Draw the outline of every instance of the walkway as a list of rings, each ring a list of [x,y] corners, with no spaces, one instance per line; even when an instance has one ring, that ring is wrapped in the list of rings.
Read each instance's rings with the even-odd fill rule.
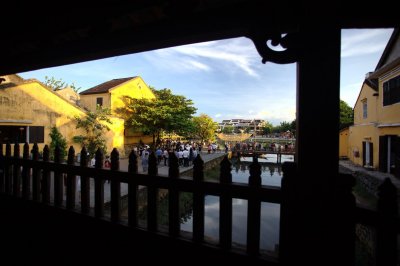
[[[360,173],[362,174],[371,176],[382,182],[387,178],[387,177],[391,179],[392,183],[398,188],[398,191],[400,191],[400,179],[396,178],[393,174],[385,173],[378,171],[372,170],[368,170],[361,166],[357,165],[356,165],[349,160],[339,160],[339,167],[340,165],[339,171],[347,173]]]

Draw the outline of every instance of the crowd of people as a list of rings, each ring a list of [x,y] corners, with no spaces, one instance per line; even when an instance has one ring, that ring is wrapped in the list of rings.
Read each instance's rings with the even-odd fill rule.
[[[169,158],[173,152],[178,159],[179,166],[184,167],[188,167],[192,165],[193,161],[201,151],[203,145],[193,142],[186,142],[186,143],[178,141],[179,142],[169,142],[168,145],[161,145],[157,146],[154,150],[155,155],[157,159],[157,164],[162,164],[165,166],[169,166]],[[140,158],[143,172],[147,172],[148,170],[149,159],[150,153],[154,151],[146,145],[142,145],[133,148],[134,150]]]

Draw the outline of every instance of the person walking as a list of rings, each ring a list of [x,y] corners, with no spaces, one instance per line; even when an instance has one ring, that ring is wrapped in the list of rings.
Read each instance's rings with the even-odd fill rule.
[[[169,166],[168,158],[169,160],[169,154],[170,150],[169,149],[165,149],[164,152],[163,156],[164,158],[164,166],[167,166],[167,162]]]
[[[141,162],[144,174],[145,173],[148,171],[149,162],[148,158],[149,160],[149,152],[146,150],[145,149],[142,153]]]

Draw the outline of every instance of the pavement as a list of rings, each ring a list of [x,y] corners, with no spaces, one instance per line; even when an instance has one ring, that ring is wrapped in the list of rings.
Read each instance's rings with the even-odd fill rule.
[[[339,162],[340,170],[347,173],[360,173],[371,176],[382,182],[387,178],[391,178],[390,179],[394,185],[395,186],[397,187],[398,191],[400,191],[400,179],[395,177],[393,174],[386,173],[374,170],[369,170],[361,166],[357,165],[353,163],[349,160],[339,160]]]

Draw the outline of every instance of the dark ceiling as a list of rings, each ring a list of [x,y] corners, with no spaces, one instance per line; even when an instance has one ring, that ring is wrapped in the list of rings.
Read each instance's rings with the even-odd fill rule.
[[[303,27],[330,27],[353,28],[398,27],[400,21],[397,9],[392,7],[389,1],[381,1],[376,6],[364,4],[359,6],[349,6],[338,1],[322,1],[317,5],[302,1],[295,4],[280,3],[275,1],[239,0],[191,0],[151,1],[143,0],[139,1],[109,1],[97,2],[91,6],[67,1],[45,4],[35,1],[17,1],[2,3],[0,20],[1,30],[1,53],[0,75],[16,73],[25,71],[131,53],[197,42],[234,37],[247,36],[254,31],[265,34],[297,31]]]

